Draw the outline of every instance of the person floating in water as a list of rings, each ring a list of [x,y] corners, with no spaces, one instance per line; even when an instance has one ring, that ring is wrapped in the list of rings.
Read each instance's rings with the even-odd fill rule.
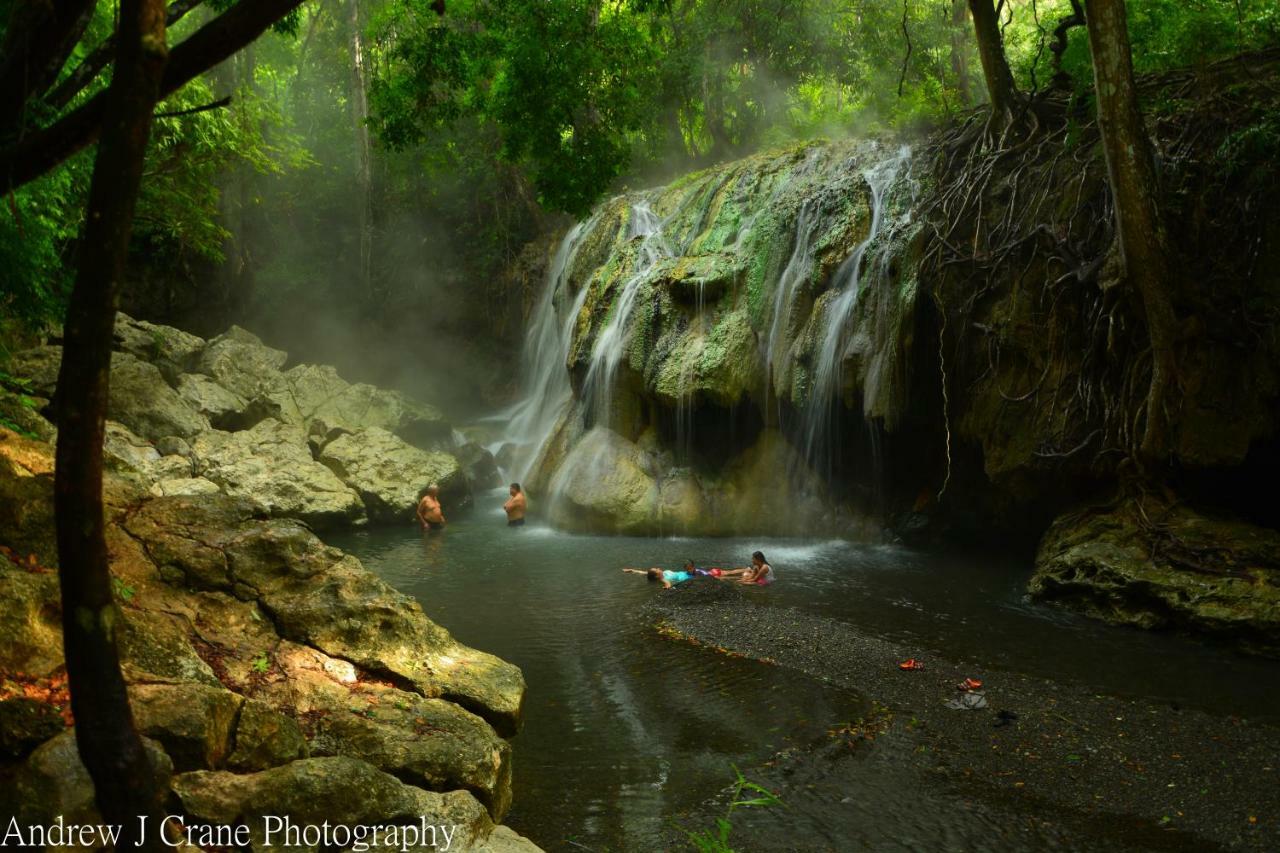
[[[439,486],[433,483],[429,485],[419,502],[417,509],[417,516],[423,531],[440,531],[444,529],[446,522],[439,499]]]
[[[525,525],[525,515],[527,507],[527,500],[519,483],[511,483],[510,488],[510,497],[503,505],[510,527],[519,527]]]
[[[767,562],[762,552],[757,550],[752,555],[752,565],[748,567],[725,570],[713,569],[709,573],[718,578],[731,578],[740,583],[751,585],[766,585],[771,583],[777,578],[772,568]]]
[[[664,570],[658,567],[643,569],[627,567],[621,570],[625,573],[644,575],[651,581],[660,582],[665,589],[671,589],[674,585],[686,582],[696,576],[697,572],[692,561],[687,561],[683,569],[678,571]]]

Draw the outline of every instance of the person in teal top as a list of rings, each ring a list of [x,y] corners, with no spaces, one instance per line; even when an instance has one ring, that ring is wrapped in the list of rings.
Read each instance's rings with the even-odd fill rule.
[[[686,582],[696,576],[697,572],[692,561],[686,561],[684,568],[680,570],[665,570],[658,567],[654,567],[647,569],[641,569],[628,567],[621,569],[625,573],[630,573],[644,575],[651,581],[660,582],[665,589],[671,589],[674,585]]]

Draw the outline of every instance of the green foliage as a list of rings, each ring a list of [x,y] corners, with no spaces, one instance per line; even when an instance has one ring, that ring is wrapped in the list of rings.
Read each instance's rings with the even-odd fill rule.
[[[1171,0],[1128,0],[1129,28],[1135,71],[1140,74],[1198,65],[1246,51],[1265,47],[1280,42],[1280,11],[1272,0],[1197,0],[1193,4]],[[1005,30],[1006,49],[1021,86],[1032,89],[1033,75],[1036,86],[1043,89],[1053,74],[1048,44],[1057,22],[1070,13],[1070,0],[1053,0],[1026,7],[1018,6],[1018,14]],[[1086,32],[1082,26],[1070,30],[1068,46],[1061,65],[1081,93],[1092,87],[1093,75]]]
[[[253,659],[252,664],[253,671],[257,673],[265,673],[269,671],[271,664],[269,656],[266,652],[262,652]]]
[[[731,765],[736,776],[730,801],[723,816],[717,818],[713,828],[693,831],[684,830],[692,848],[700,853],[733,853],[733,849],[729,842],[732,829],[732,815],[738,808],[751,807],[768,807],[782,805],[781,799],[765,788],[746,779],[737,767]],[[744,797],[744,793],[757,795]]]
[[[228,235],[220,215],[220,177],[240,167],[262,174],[277,173],[286,168],[298,168],[307,162],[305,153],[296,148],[286,136],[280,144],[269,141],[264,129],[282,121],[275,103],[260,96],[253,87],[244,86],[233,94],[233,107],[208,110],[156,120],[153,127],[135,222],[135,239],[153,247],[162,246],[171,255],[190,255],[221,261],[223,243]],[[178,113],[203,106],[219,99],[210,81],[197,78],[161,105],[160,113]]]
[[[1216,153],[1226,174],[1233,177],[1264,164],[1271,167],[1280,159],[1280,117],[1273,112],[1267,112],[1251,123],[1227,135]]]
[[[522,166],[530,177],[544,206],[583,216],[605,188],[625,170],[630,161],[633,137],[644,131],[652,113],[649,104],[657,84],[655,51],[636,14],[624,4],[600,5],[590,0],[505,0],[451,4],[449,14],[442,18],[413,0],[389,4],[383,16],[379,41],[386,49],[387,68],[374,80],[370,95],[374,126],[385,143],[394,149],[438,141],[435,131],[467,117],[502,128],[497,155],[504,162]]]
[[[112,581],[114,592],[123,602],[130,602],[134,597],[136,593],[135,588],[125,583],[121,578],[113,576]]]
[[[34,327],[59,318],[71,280],[63,259],[79,230],[92,159],[82,153],[68,161],[63,167],[16,191],[7,198],[0,216],[0,269],[4,270],[5,286],[0,293],[0,314]]]

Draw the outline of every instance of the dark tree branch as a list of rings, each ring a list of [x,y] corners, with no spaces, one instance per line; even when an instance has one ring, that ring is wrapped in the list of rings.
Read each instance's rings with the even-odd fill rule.
[[[177,111],[158,113],[155,114],[154,118],[170,118],[191,115],[229,106],[232,102],[232,96],[227,96],[219,100],[196,107]]]
[[[265,30],[301,4],[304,0],[254,0],[239,3],[203,27],[172,50],[161,86],[161,99],[171,94],[201,73],[218,64],[261,35]],[[105,112],[105,96],[100,93],[46,129],[31,134],[19,143],[0,152],[0,192],[7,192],[41,176],[98,140]]]
[[[1061,19],[1053,31],[1053,41],[1049,48],[1053,56],[1051,61],[1054,70],[1053,85],[1063,88],[1067,88],[1069,84],[1069,77],[1062,69],[1063,58],[1068,46],[1068,34],[1071,29],[1085,25],[1085,16],[1079,0],[1071,0],[1072,13]]]
[[[114,35],[107,38],[91,53],[57,86],[53,89],[45,100],[48,105],[56,110],[61,110],[93,81],[111,61],[114,55]],[[178,0],[167,8],[166,27],[171,27],[193,9],[200,5],[204,0]]]
[[[139,817],[148,817],[157,829],[162,805],[153,769],[133,721],[116,645],[122,618],[114,600],[104,528],[103,483],[103,446],[114,319],[154,108],[160,94],[166,61],[164,0],[121,0],[120,34],[112,81],[104,96],[104,120],[90,190],[76,276],[64,327],[64,350],[58,378],[56,463],[54,493],[64,651],[77,743],[83,764],[94,783],[98,808],[106,822],[121,825],[120,849],[165,850],[155,830],[140,844]]]
[[[97,0],[51,0],[51,2],[27,2],[18,4],[8,24],[3,43],[0,47],[0,138],[14,134],[22,127],[25,106],[31,98],[42,93],[52,84],[91,20]]]

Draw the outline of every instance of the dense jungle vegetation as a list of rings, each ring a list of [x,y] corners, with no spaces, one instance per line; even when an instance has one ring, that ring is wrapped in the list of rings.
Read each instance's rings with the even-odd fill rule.
[[[499,389],[497,350],[515,339],[534,284],[516,262],[527,241],[584,213],[606,194],[794,139],[937,128],[991,98],[970,8],[1008,63],[1008,88],[1020,113],[1050,92],[1067,93],[1091,113],[1094,81],[1083,11],[1076,2],[695,0],[319,0],[295,5],[260,39],[168,95],[159,108],[149,144],[123,294],[125,309],[207,334],[239,321],[320,360],[354,363],[371,378],[423,387],[407,352],[427,329],[446,364],[481,363],[482,386]],[[24,99],[7,96],[0,136],[10,148],[0,160],[11,177],[0,233],[6,345],[63,316],[82,227],[93,156],[81,147],[30,180],[14,180],[15,157],[40,129],[54,127],[106,90],[118,5],[80,2],[84,19]],[[1280,12],[1266,0],[1208,0],[1191,4],[1138,0],[1128,3],[1128,33],[1137,74],[1196,66],[1280,42]],[[169,6],[170,42],[179,44],[233,4],[180,0]],[[5,86],[14,95],[24,1],[6,0]],[[1280,127],[1272,117],[1243,130],[1235,147],[1262,150],[1276,147]],[[285,305],[312,318],[305,325],[279,319]]]

